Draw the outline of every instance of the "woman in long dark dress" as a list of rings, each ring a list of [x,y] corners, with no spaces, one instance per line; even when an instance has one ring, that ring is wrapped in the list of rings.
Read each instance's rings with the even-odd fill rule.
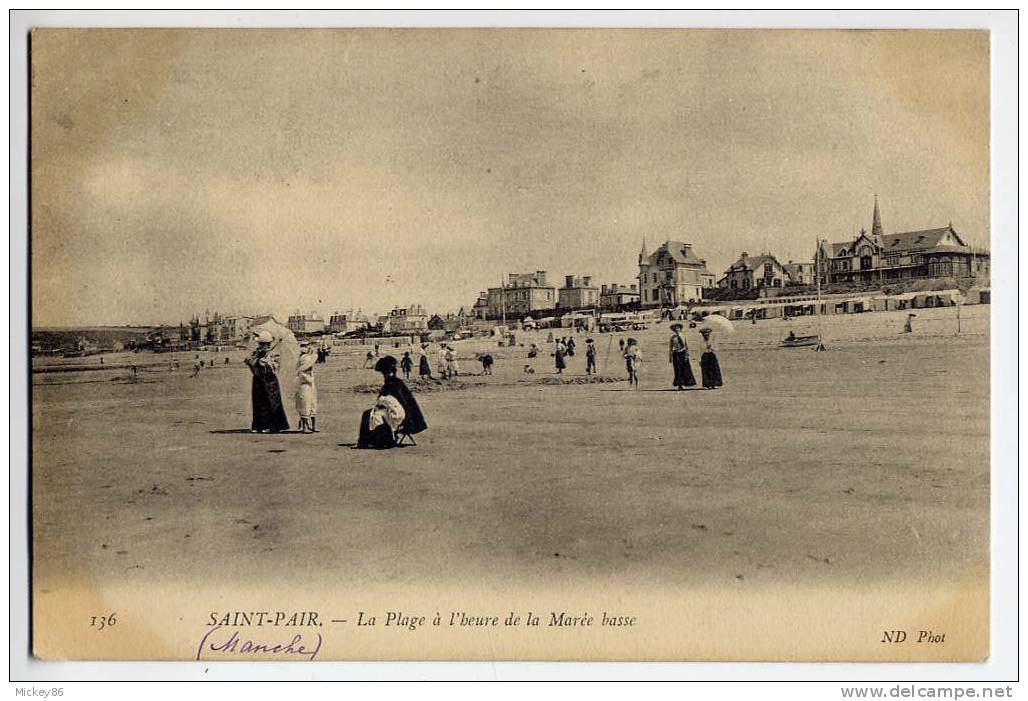
[[[554,353],[556,372],[561,375],[566,367],[566,363],[565,359],[566,347],[564,344],[563,339],[557,341]]]
[[[432,379],[431,368],[427,350],[428,344],[422,343],[419,361],[419,377],[426,379]]]
[[[694,386],[696,382],[689,359],[687,345],[684,338],[681,334],[683,328],[682,324],[676,323],[671,325],[672,336],[670,340],[669,358],[674,370],[674,377],[673,384],[677,390],[682,390],[688,386]]]
[[[282,400],[280,387],[277,376],[278,362],[271,354],[271,337],[258,337],[258,349],[245,361],[253,374],[251,390],[252,408],[252,420],[251,431],[276,433],[288,430],[289,425]]]
[[[715,389],[723,384],[721,372],[718,359],[715,353],[710,340],[712,330],[704,328],[700,331],[705,343],[705,348],[700,360],[702,386],[706,389]]]
[[[357,448],[386,449],[397,447],[396,435],[400,433],[414,435],[427,429],[427,423],[414,396],[404,382],[396,376],[397,362],[394,356],[384,356],[375,364],[375,370],[382,373],[384,380],[375,407],[362,413]]]

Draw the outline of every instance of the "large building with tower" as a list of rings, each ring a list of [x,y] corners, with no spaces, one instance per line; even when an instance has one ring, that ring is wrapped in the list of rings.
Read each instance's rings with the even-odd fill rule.
[[[877,196],[875,196],[871,232],[862,229],[855,239],[833,243],[821,240],[815,254],[816,273],[822,284],[886,282],[904,279],[952,277],[963,278],[989,276],[989,251],[976,249],[968,245],[950,223],[945,227],[904,232],[886,233],[883,228]]]

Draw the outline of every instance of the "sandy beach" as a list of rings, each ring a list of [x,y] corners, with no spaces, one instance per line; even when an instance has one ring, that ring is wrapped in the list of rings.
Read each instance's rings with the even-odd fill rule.
[[[173,373],[166,356],[135,355],[139,361],[157,361],[132,382],[126,370],[34,374],[33,499],[36,592],[41,603],[68,578],[144,583],[272,578],[284,571],[336,584],[629,579],[758,588],[767,583],[845,582],[986,575],[988,562],[988,306],[964,308],[964,334],[956,336],[954,309],[922,310],[914,335],[898,335],[904,314],[877,313],[826,319],[829,353],[775,347],[791,323],[737,324],[737,333],[716,339],[726,384],[718,391],[671,392],[664,324],[639,333],[644,355],[638,392],[622,381],[584,383],[584,335],[566,377],[555,377],[545,343],[532,375],[524,374],[526,347],[500,348],[487,341],[457,343],[464,376],[417,390],[430,427],[414,447],[382,452],[352,450],[359,415],[375,395],[354,390],[380,382],[377,373],[361,369],[363,349],[339,349],[316,371],[321,401],[318,434],[253,435],[249,433],[248,374],[238,350],[192,379],[189,355]],[[597,334],[601,379],[621,380],[625,374],[615,341]],[[483,376],[472,354],[488,348],[497,358],[494,376]],[[688,336],[695,366],[700,337],[691,331]],[[546,341],[543,332],[522,335],[518,342]]]

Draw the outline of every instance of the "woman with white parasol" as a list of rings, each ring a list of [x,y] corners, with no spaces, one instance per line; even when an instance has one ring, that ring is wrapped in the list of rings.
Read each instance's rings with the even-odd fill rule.
[[[288,407],[282,402],[283,397],[295,398],[299,378],[294,370],[299,358],[299,346],[292,331],[270,318],[250,329],[250,336],[257,348],[246,362],[254,375],[252,390],[254,409],[255,431],[281,432],[289,429],[291,419],[288,413],[294,409],[293,402]],[[281,368],[286,370],[280,374]]]
[[[728,319],[718,314],[712,314],[704,319],[699,328],[700,333],[705,343],[705,348],[700,361],[702,386],[706,389],[715,389],[723,385],[723,380],[719,362],[711,341],[714,331],[716,330],[728,333],[733,333],[734,329]]]

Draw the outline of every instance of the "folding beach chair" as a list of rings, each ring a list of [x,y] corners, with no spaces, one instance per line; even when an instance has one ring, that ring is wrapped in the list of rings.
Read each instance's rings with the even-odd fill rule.
[[[396,431],[397,440],[396,444],[398,447],[406,445],[417,446],[416,442],[412,434],[408,433],[402,425]]]

